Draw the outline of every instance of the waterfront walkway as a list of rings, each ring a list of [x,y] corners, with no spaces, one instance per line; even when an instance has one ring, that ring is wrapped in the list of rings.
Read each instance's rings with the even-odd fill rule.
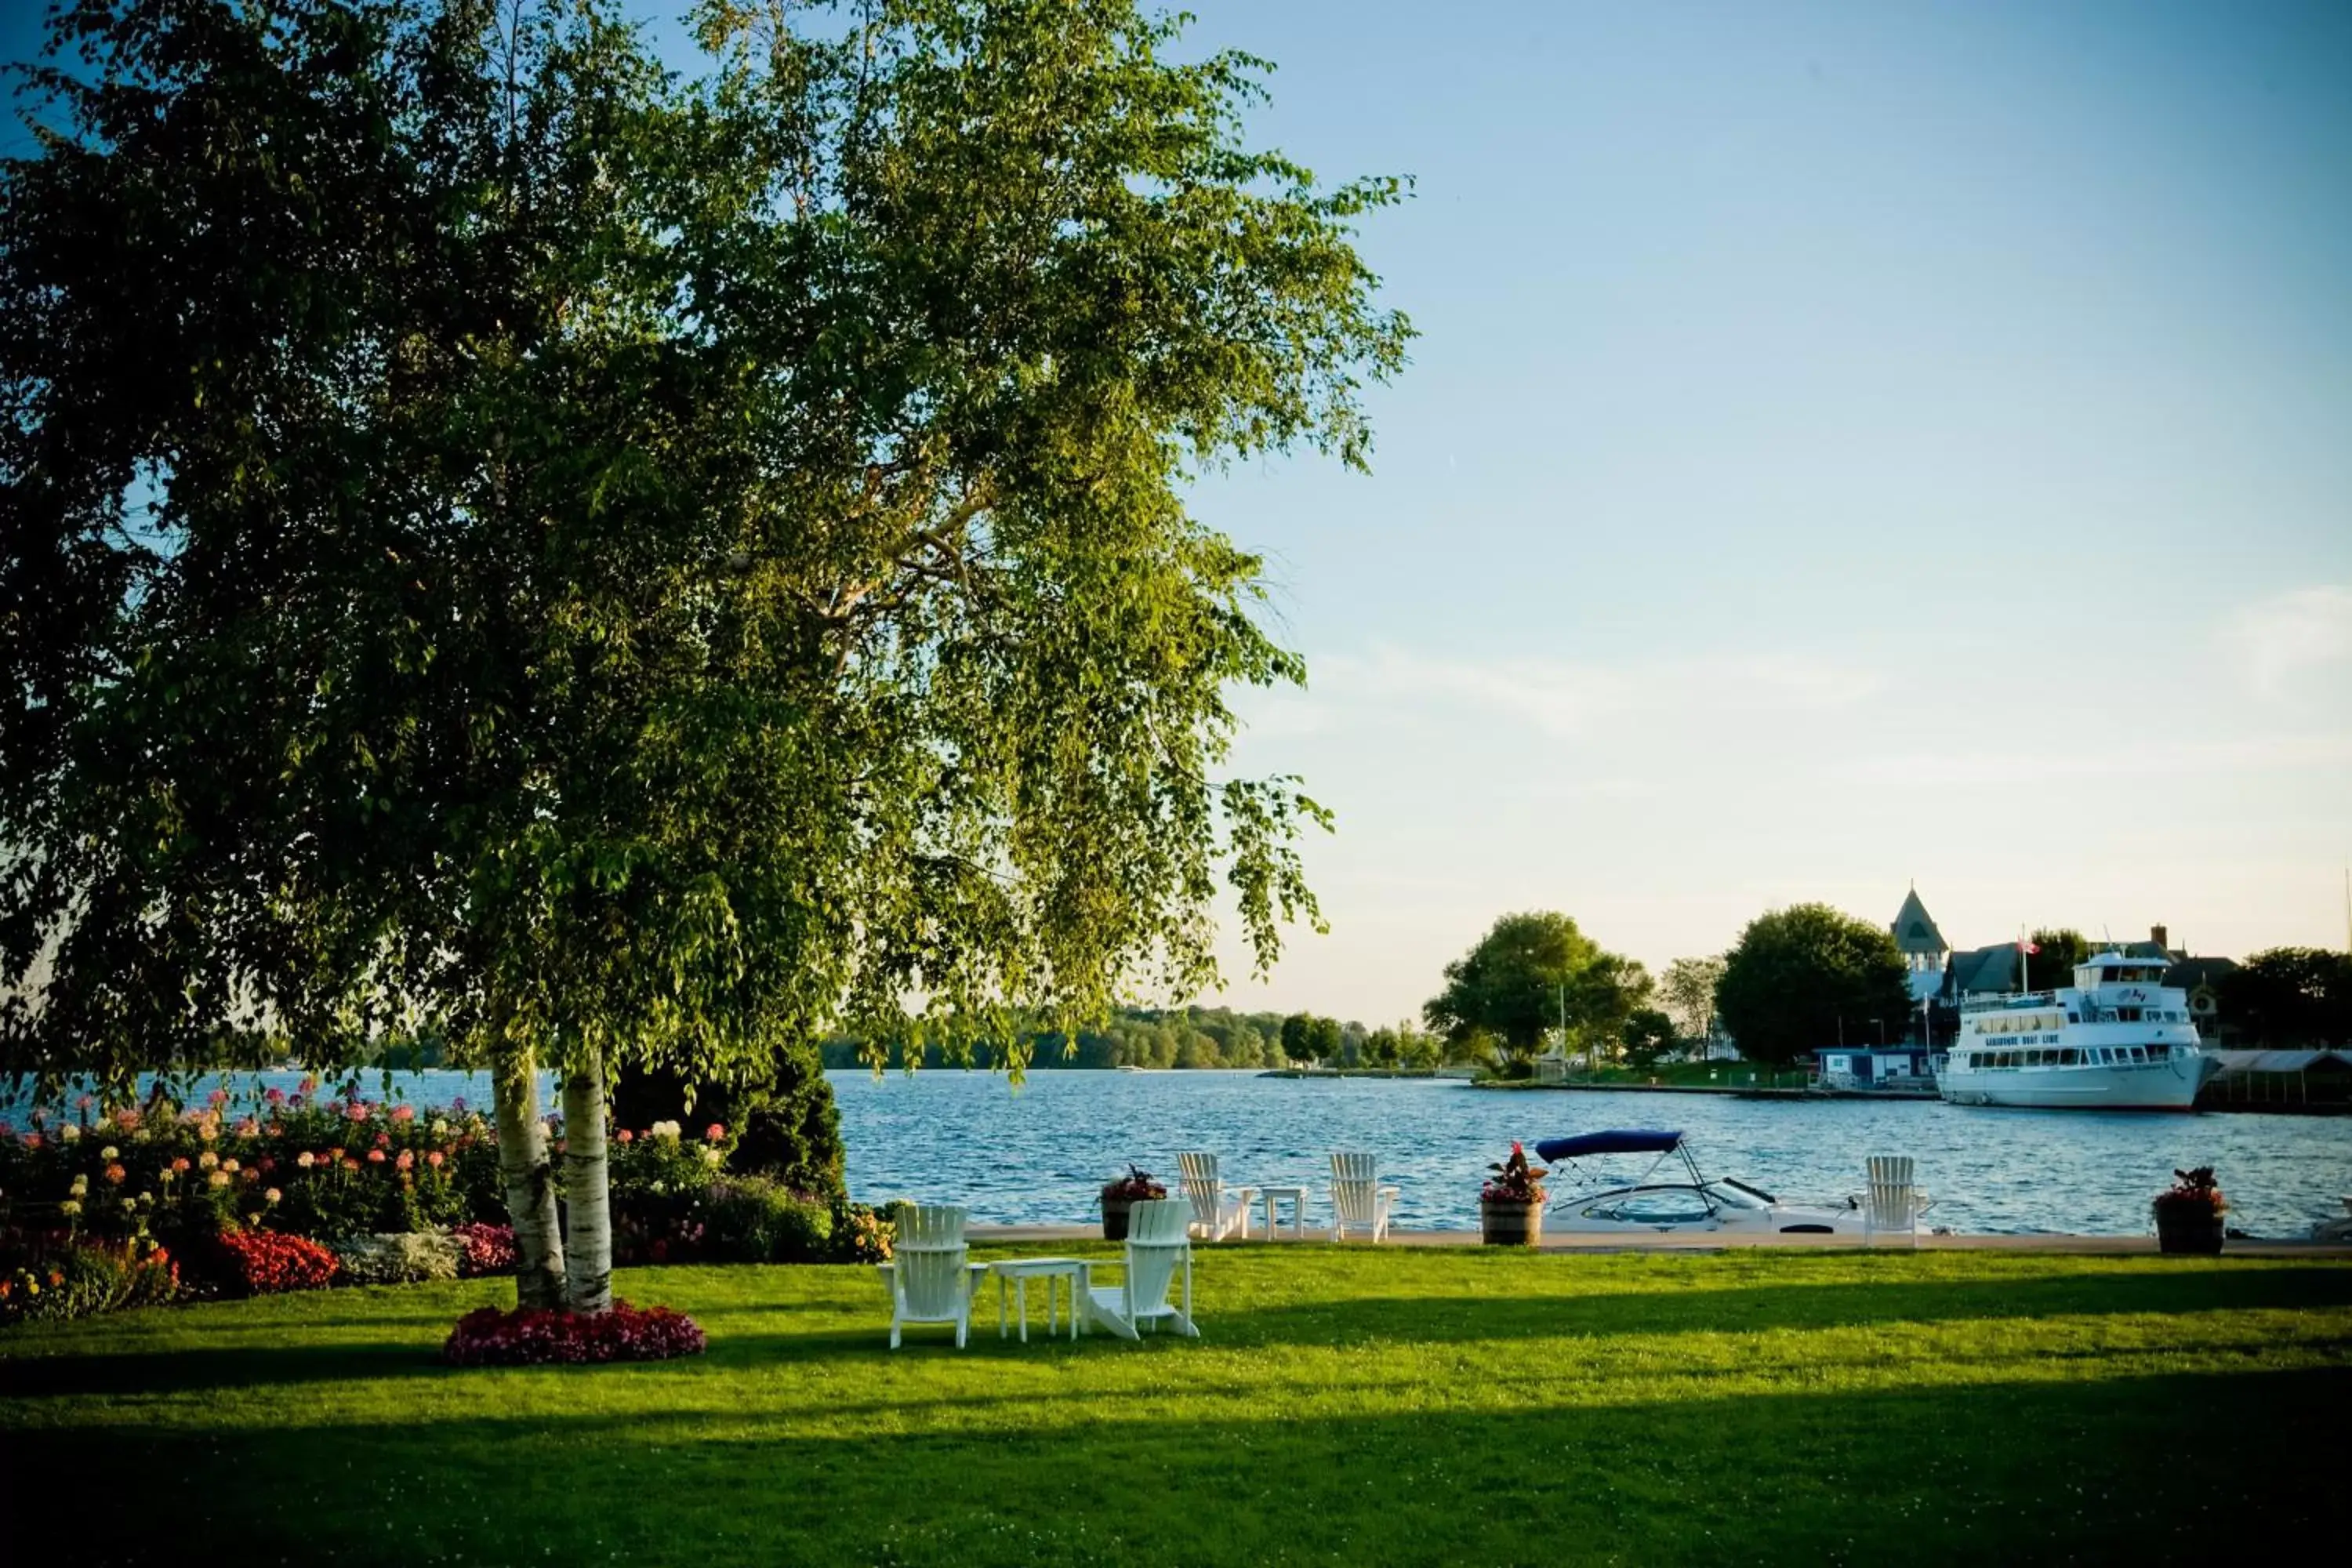
[[[1864,1244],[1855,1237],[1812,1234],[1706,1232],[1642,1235],[1545,1235],[1538,1245],[1540,1250],[1586,1253],[1717,1251],[1738,1247],[1859,1248]],[[2158,1250],[2155,1236],[1951,1234],[1919,1236],[1919,1249],[2086,1255],[2153,1254]],[[1099,1226],[977,1225],[967,1226],[966,1236],[973,1243],[1019,1245],[1060,1244],[1102,1238]],[[2280,1238],[2230,1239],[2224,1253],[2235,1257],[2352,1258],[2352,1246]],[[1391,1230],[1382,1245],[1419,1247],[1474,1247],[1481,1244],[1475,1230]],[[1877,1249],[1906,1250],[1901,1238],[1889,1237],[1873,1243]],[[1308,1229],[1304,1241],[1329,1245],[1328,1229]],[[1197,1243],[1196,1252],[1205,1253],[1239,1244],[1231,1240],[1218,1244]],[[1295,1241],[1286,1227],[1276,1240],[1287,1246]],[[1253,1242],[1263,1246],[1267,1238],[1254,1234]],[[1352,1240],[1351,1247],[1373,1245]]]

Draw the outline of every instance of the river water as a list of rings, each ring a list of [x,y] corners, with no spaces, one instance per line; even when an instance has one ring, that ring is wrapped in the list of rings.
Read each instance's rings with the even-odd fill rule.
[[[1396,1223],[1414,1228],[1475,1228],[1478,1181],[1512,1142],[1616,1127],[1677,1129],[1688,1133],[1706,1175],[1734,1175],[1792,1201],[1837,1201],[1859,1189],[1867,1155],[1909,1153],[1936,1204],[1929,1221],[1963,1232],[2146,1234],[2149,1199],[2179,1167],[2212,1164],[2231,1204],[2231,1224],[2256,1237],[2303,1237],[2315,1222],[2343,1213],[2339,1194],[2352,1191],[2352,1120],[2242,1113],[2179,1115],[1975,1109],[1930,1100],[1757,1100],[1718,1095],[1478,1090],[1454,1080],[1264,1079],[1248,1072],[1042,1070],[1018,1089],[991,1072],[930,1069],[913,1075],[833,1071],[853,1195],[875,1204],[900,1197],[964,1204],[978,1223],[1089,1223],[1101,1184],[1133,1162],[1174,1184],[1176,1153],[1194,1148],[1217,1152],[1229,1183],[1309,1185],[1315,1216],[1327,1217],[1328,1152],[1341,1148],[1375,1152],[1384,1179],[1402,1187]],[[393,1091],[421,1108],[489,1104],[486,1075],[430,1070],[393,1076]],[[272,1073],[223,1080],[240,1102],[269,1085],[293,1089],[301,1075]],[[1595,1163],[1613,1182],[1635,1179],[1647,1159]],[[0,1127],[22,1120],[23,1107],[0,1104]],[[370,1073],[361,1087],[372,1099],[382,1092],[382,1078]]]
[[[2150,1230],[2148,1202],[2179,1167],[2212,1164],[2231,1204],[2231,1223],[2255,1236],[2303,1237],[2315,1222],[2343,1212],[2338,1194],[2352,1191],[2352,1120],[2240,1113],[2177,1115],[1970,1109],[1932,1100],[1759,1100],[1718,1095],[1480,1090],[1454,1080],[1265,1079],[1237,1072],[1040,1071],[1018,1089],[983,1071],[927,1070],[913,1077],[835,1071],[852,1191],[866,1201],[903,1196],[967,1205],[975,1222],[1083,1223],[1094,1217],[1099,1184],[1134,1161],[1175,1186],[1175,1154],[1193,1148],[1217,1152],[1228,1183],[1310,1185],[1315,1215],[1327,1217],[1328,1152],[1356,1148],[1379,1154],[1382,1178],[1402,1187],[1395,1222],[1414,1228],[1475,1228],[1478,1181],[1512,1142],[1616,1127],[1678,1129],[1688,1134],[1706,1175],[1732,1174],[1792,1201],[1835,1201],[1860,1190],[1867,1155],[1910,1153],[1935,1204],[1929,1222],[1964,1232],[2142,1234]],[[1597,1163],[1630,1182],[1649,1163],[1645,1158]]]

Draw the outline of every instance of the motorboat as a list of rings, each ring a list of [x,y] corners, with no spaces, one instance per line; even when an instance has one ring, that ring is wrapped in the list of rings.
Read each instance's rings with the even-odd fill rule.
[[[1578,1235],[1734,1232],[1864,1236],[1864,1213],[1856,1199],[1837,1206],[1790,1204],[1761,1189],[1730,1177],[1706,1178],[1682,1131],[1631,1129],[1596,1131],[1538,1142],[1535,1152],[1559,1176],[1566,1168],[1581,1177],[1590,1168],[1573,1163],[1604,1156],[1654,1154],[1641,1179],[1630,1185],[1601,1187],[1591,1183],[1553,1197],[1544,1220],[1547,1230]],[[1663,1166],[1668,1180],[1656,1180]]]

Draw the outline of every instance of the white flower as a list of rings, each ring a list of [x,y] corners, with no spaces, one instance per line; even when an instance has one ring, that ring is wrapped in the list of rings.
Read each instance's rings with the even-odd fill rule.
[[[450,1127],[446,1119],[436,1118],[431,1122],[429,1131],[435,1138],[446,1137]]]
[[[69,1217],[79,1215],[82,1210],[82,1205],[78,1201],[68,1199],[59,1205],[61,1214]]]
[[[702,1146],[701,1152],[707,1164],[717,1168],[723,1161],[722,1152],[715,1146],[706,1144]]]
[[[219,1162],[219,1156],[212,1151],[207,1150],[201,1153],[198,1160],[199,1167],[207,1170],[214,1168]]]
[[[649,1136],[677,1140],[681,1136],[680,1124],[676,1121],[660,1121],[653,1123],[649,1130]]]
[[[87,1191],[87,1175],[77,1175],[70,1185],[69,1191],[72,1196],[79,1197],[84,1195]]]
[[[116,1160],[119,1156],[119,1151],[115,1145],[107,1145],[100,1150],[100,1158],[109,1161]]]
[[[68,1122],[60,1129],[60,1136],[68,1142],[79,1141],[83,1132],[78,1124]]]

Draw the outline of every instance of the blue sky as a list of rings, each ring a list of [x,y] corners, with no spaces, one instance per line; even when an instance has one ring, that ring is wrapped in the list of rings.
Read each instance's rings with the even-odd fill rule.
[[[1245,763],[1301,770],[1341,821],[1312,859],[1334,931],[1297,943],[1262,996],[1377,1021],[1410,1011],[1496,912],[1552,906],[1650,963],[1724,948],[1759,910],[1810,898],[1890,920],[1909,881],[1963,945],[2051,921],[2135,937],[2158,921],[2200,952],[2345,940],[2342,866],[2352,844],[2352,7],[2075,5],[1370,6],[1200,5],[1199,41],[1244,45],[1281,63],[1259,133],[1325,174],[1412,173],[1418,199],[1368,228],[1363,248],[1423,332],[1411,373],[1375,406],[1382,439],[1370,480],[1295,461],[1205,487],[1201,510],[1276,559],[1288,628],[1315,675],[1308,695],[1257,703]]]
[[[2200,953],[2346,941],[2342,866],[2352,854],[2352,5],[1453,5],[1195,0],[1191,47],[1243,47],[1280,65],[1253,132],[1325,174],[1411,174],[1416,199],[1367,226],[1361,248],[1423,332],[1405,378],[1372,400],[1381,439],[1369,479],[1311,458],[1259,464],[1201,486],[1199,512],[1272,560],[1283,633],[1309,658],[1310,691],[1251,700],[1242,768],[1303,773],[1341,826],[1309,858],[1333,931],[1297,940],[1269,985],[1236,985],[1230,999],[1383,1022],[1417,1010],[1446,962],[1506,910],[1564,909],[1603,942],[1652,963],[1724,949],[1760,910],[1814,898],[1884,921],[1913,879],[1950,938],[1971,946],[2043,922],[2137,937],[2155,921]]]

